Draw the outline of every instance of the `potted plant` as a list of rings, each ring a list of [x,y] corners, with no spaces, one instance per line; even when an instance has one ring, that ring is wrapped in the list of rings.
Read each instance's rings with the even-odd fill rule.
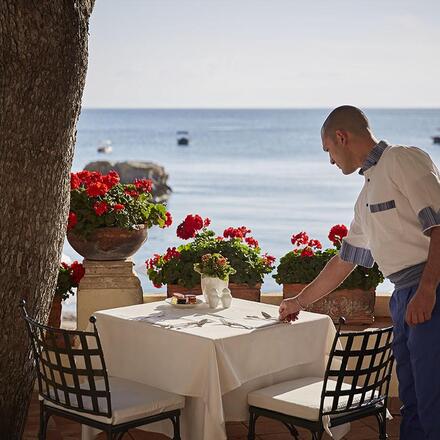
[[[48,325],[54,327],[59,328],[61,324],[62,301],[66,300],[67,298],[75,293],[73,289],[78,287],[80,281],[83,277],[85,273],[84,265],[75,260],[71,265],[63,262],[60,263],[55,294],[53,298],[52,305],[48,320]]]
[[[228,288],[229,276],[236,273],[235,269],[230,265],[228,260],[219,253],[209,254],[210,253],[202,255],[200,262],[194,264],[194,270],[201,275],[201,289],[207,303],[208,302],[209,292],[213,290],[216,292],[222,292],[223,290]]]
[[[275,258],[269,255],[262,253],[257,240],[250,236],[251,231],[244,226],[237,228],[227,228],[221,236],[217,236],[215,232],[207,228],[211,222],[209,218],[203,219],[198,215],[188,215],[185,219],[177,228],[177,236],[183,240],[194,239],[188,243],[168,249],[163,255],[157,254],[146,262],[148,276],[156,287],[166,284],[169,297],[175,292],[201,294],[200,278],[194,270],[194,264],[199,262],[203,255],[218,253],[227,259],[236,272],[230,276],[230,282],[229,286],[234,297],[259,301],[261,293],[261,285],[264,275],[272,271]]]
[[[347,235],[348,229],[343,225],[336,225],[331,228],[328,237],[334,247],[322,250],[322,245],[318,240],[310,239],[306,232],[302,232],[292,235],[291,240],[294,248],[281,258],[276,272],[273,276],[278,283],[283,285],[283,298],[295,296],[318,275],[330,259],[337,254],[341,246],[343,237]],[[336,323],[340,316],[344,316],[350,324],[371,324],[374,320],[375,288],[385,279],[375,263],[372,268],[365,268],[358,265],[348,278],[334,291],[325,297],[309,306],[308,310],[314,312],[328,314]]]
[[[147,229],[155,225],[162,227],[170,226],[172,222],[171,216],[166,210],[165,205],[153,202],[152,192],[152,181],[148,179],[136,179],[133,184],[121,184],[119,176],[114,170],[105,175],[95,171],[82,171],[71,175],[71,189],[70,208],[67,237],[69,242],[76,251],[85,258],[93,260],[122,260],[134,254],[147,238]]]

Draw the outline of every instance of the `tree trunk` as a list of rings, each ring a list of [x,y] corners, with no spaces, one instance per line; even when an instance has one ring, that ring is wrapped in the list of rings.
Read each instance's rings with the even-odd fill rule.
[[[21,439],[34,380],[33,366],[29,341],[18,305],[21,298],[26,299],[29,314],[41,322],[47,320],[55,287],[65,231],[69,200],[69,174],[71,166],[78,119],[87,66],[88,21],[95,0],[0,0],[0,260],[0,430],[2,439]]]

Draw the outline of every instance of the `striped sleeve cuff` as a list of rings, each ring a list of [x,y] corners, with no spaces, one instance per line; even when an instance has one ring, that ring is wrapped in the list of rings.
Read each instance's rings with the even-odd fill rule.
[[[373,266],[374,262],[371,252],[369,249],[362,248],[351,245],[344,240],[340,249],[339,256],[342,260],[365,267],[370,268]]]
[[[430,236],[430,229],[437,226],[440,226],[440,210],[436,212],[430,207],[425,207],[418,213],[418,217],[422,227],[423,233],[428,236]]]

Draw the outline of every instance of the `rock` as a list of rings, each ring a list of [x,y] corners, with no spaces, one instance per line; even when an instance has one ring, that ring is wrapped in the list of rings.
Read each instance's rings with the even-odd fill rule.
[[[96,161],[87,164],[84,169],[90,171],[97,171],[103,174],[105,174],[114,169],[119,175],[122,183],[131,183],[136,179],[146,178],[153,180],[153,196],[156,201],[163,201],[169,198],[172,189],[167,185],[168,175],[163,167],[152,162],[138,162],[132,161],[120,162]]]

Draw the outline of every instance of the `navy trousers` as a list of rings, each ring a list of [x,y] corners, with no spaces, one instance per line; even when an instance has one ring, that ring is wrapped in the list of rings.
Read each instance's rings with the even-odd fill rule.
[[[417,290],[417,285],[409,288],[401,289],[394,291],[390,303],[390,310],[394,325],[394,333],[393,350],[396,362],[399,385],[399,396],[403,403],[402,420],[400,431],[400,440],[440,440],[440,285],[437,291],[437,300],[431,319],[425,323],[410,327],[405,321],[406,308],[410,300]]]

